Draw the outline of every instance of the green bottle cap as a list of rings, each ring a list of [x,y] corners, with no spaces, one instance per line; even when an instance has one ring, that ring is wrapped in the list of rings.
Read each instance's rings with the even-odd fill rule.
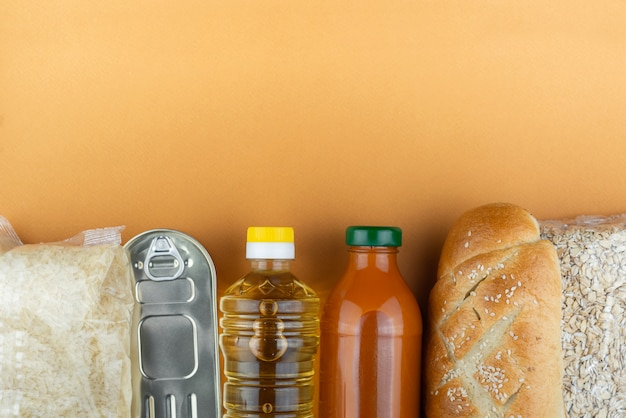
[[[398,247],[402,245],[402,233],[401,229],[397,227],[379,226],[349,226],[346,231],[346,244],[350,246],[375,246]]]

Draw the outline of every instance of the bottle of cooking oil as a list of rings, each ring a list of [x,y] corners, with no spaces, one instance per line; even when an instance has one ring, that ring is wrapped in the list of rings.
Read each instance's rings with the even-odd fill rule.
[[[314,362],[319,343],[319,325],[318,316],[320,302],[313,290],[294,276],[290,270],[290,261],[295,258],[294,236],[293,227],[249,227],[247,233],[246,257],[251,263],[251,270],[227,289],[220,301],[220,308],[222,312],[220,344],[224,359],[224,370],[227,380],[224,386],[224,406],[226,410],[225,418],[312,418],[314,398]]]

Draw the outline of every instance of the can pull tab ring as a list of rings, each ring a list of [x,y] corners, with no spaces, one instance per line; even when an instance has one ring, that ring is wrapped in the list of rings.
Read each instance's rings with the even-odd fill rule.
[[[158,236],[152,240],[144,262],[146,276],[153,280],[158,281],[174,280],[182,274],[185,264],[179,252],[169,237],[165,236]]]

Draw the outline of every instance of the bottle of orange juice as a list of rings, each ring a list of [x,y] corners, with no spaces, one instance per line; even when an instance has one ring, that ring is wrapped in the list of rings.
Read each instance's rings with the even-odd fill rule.
[[[396,227],[364,226],[347,227],[346,235],[349,257],[347,270],[330,294],[323,308],[321,320],[320,390],[319,415],[325,418],[415,418],[419,416],[420,377],[422,322],[419,306],[400,273],[397,263],[398,248],[402,241],[402,230]]]

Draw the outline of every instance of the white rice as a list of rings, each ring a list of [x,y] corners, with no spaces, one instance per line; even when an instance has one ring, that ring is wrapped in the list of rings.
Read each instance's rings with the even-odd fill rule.
[[[0,254],[0,417],[125,417],[130,415],[130,327],[133,302],[129,261],[124,249],[118,245],[77,246],[66,244],[19,245]]]

